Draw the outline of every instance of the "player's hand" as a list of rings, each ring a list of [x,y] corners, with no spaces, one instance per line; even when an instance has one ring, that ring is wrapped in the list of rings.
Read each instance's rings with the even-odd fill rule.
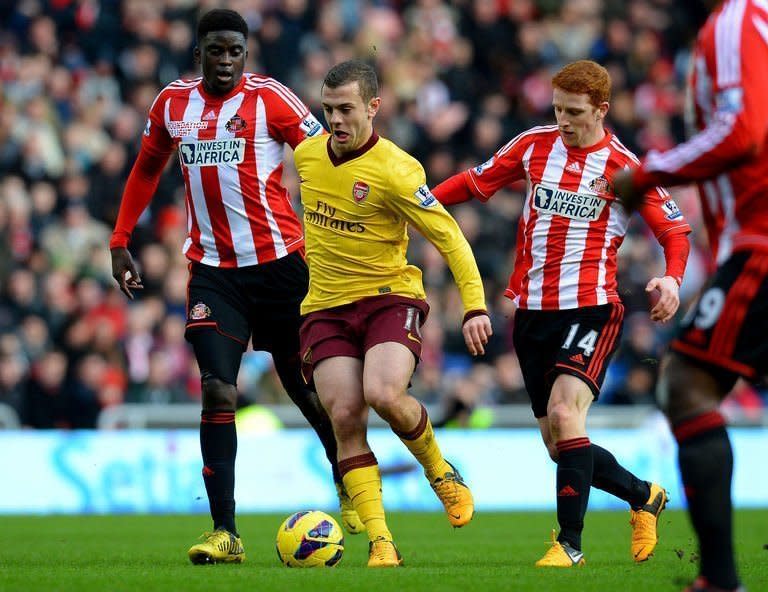
[[[627,170],[622,170],[617,173],[613,180],[614,193],[627,211],[629,213],[636,211],[644,201],[645,195],[643,191],[638,190],[634,183],[634,175],[633,171]]]
[[[679,287],[676,279],[670,276],[651,278],[646,287],[646,292],[651,294],[655,291],[659,292],[658,300],[653,307],[650,313],[651,320],[663,323],[665,323],[671,319],[677,311],[680,303],[679,294]]]
[[[143,289],[142,281],[139,275],[129,251],[123,247],[115,247],[110,249],[112,265],[112,274],[119,286],[121,291],[130,299],[134,298],[133,294],[131,290]]]
[[[489,316],[486,313],[471,317],[463,323],[462,331],[466,345],[470,353],[474,356],[480,355],[486,353],[484,348],[493,332]]]

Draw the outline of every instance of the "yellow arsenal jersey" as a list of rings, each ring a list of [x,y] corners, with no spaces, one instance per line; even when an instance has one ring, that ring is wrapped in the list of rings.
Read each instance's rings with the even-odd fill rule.
[[[295,150],[294,159],[299,174],[304,217],[306,252],[310,275],[309,291],[301,306],[302,314],[347,304],[370,296],[394,294],[423,299],[425,295],[420,269],[407,263],[406,252],[408,243],[407,226],[410,222],[441,252],[452,272],[460,291],[465,311],[486,310],[482,283],[471,249],[455,221],[429,191],[423,169],[419,162],[391,142],[374,134],[365,146],[340,158],[331,152],[329,135],[305,139]]]

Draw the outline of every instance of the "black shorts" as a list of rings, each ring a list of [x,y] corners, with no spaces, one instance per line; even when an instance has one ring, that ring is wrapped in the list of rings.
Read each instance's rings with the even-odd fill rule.
[[[694,306],[682,321],[677,338],[670,345],[671,350],[683,355],[709,370],[727,393],[740,375],[750,380],[761,378],[768,370],[768,253],[741,251],[734,254],[719,267]]]
[[[588,385],[597,400],[609,361],[619,344],[623,324],[624,308],[621,303],[610,303],[603,305],[564,310],[548,311],[519,309],[515,315],[514,322],[513,341],[535,418],[547,416],[547,407],[552,387],[558,374],[568,374],[578,377]]]
[[[308,270],[302,255],[297,251],[279,259],[260,265],[232,269],[212,267],[198,263],[191,263],[187,297],[186,339],[190,341],[191,332],[203,329],[211,329],[241,344],[244,351],[250,340],[255,350],[299,354],[299,328],[301,324],[300,305],[308,290]]]

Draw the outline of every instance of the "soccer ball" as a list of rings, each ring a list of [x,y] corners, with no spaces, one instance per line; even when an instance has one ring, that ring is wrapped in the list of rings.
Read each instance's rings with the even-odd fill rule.
[[[315,567],[334,566],[341,560],[344,548],[344,539],[342,530],[336,521],[329,515],[320,511],[300,511],[289,516],[281,525],[277,533],[276,546],[277,553],[281,562],[288,567]]]

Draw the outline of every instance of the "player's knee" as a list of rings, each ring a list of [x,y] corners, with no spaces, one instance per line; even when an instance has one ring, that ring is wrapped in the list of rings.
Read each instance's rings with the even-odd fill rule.
[[[552,405],[548,410],[547,417],[548,415],[551,430],[555,435],[569,430],[577,422],[579,415],[578,410],[565,402],[559,402]],[[547,443],[548,450],[550,450],[550,444]]]
[[[366,385],[365,394],[365,399],[368,405],[374,409],[377,413],[383,417],[388,417],[397,411],[402,393],[400,388],[391,383],[383,382]]]
[[[203,409],[221,409],[234,410],[236,407],[237,395],[237,391],[235,386],[215,377],[209,376],[203,376],[201,381],[202,387],[202,401]]]
[[[340,404],[330,405],[328,411],[332,424],[334,432],[338,440],[344,441],[364,430],[367,424],[364,409],[354,405]]]
[[[679,413],[679,408],[684,407],[687,396],[684,382],[686,373],[680,361],[677,357],[673,356],[663,361],[664,365],[660,374],[657,386],[657,399],[662,410],[670,419]]]
[[[657,396],[662,409],[672,423],[676,422],[696,414],[708,412],[716,408],[721,398],[715,379],[708,374],[704,370],[692,365],[684,359],[674,354],[665,359],[658,385]]]

